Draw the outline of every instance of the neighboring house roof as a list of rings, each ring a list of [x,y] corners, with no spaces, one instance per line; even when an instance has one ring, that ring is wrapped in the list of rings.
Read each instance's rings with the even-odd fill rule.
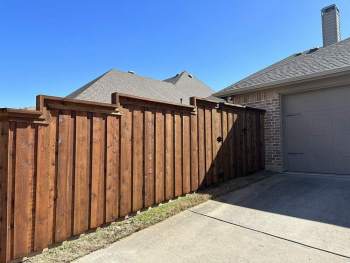
[[[308,79],[317,76],[326,75],[337,72],[350,70],[350,38],[344,40],[328,46],[320,48],[311,49],[304,52],[297,53],[247,77],[236,83],[231,85],[213,95],[221,97],[253,89],[266,87],[277,84],[281,84],[296,80]]]
[[[209,87],[189,73],[184,71],[171,78],[162,81],[136,75],[136,74],[128,72],[123,72],[116,70],[110,70],[94,80],[67,96],[69,98],[110,103],[111,101],[111,94],[116,92],[143,97],[166,101],[178,103],[181,103],[181,99],[184,104],[189,104],[189,98],[193,96],[204,98],[210,96],[213,92]]]

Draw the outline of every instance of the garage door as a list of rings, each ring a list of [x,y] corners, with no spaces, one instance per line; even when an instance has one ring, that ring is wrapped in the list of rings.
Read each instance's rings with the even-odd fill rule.
[[[350,174],[350,88],[332,88],[311,92],[289,95],[283,97],[283,119],[284,133],[283,135],[285,168],[290,171],[303,172],[325,173]]]

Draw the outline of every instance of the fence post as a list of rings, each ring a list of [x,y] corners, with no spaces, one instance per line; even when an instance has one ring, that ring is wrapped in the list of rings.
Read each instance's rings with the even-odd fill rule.
[[[8,120],[0,120],[0,262],[6,263],[10,261],[10,208],[11,197],[10,199],[11,184],[9,176],[10,175],[9,166],[9,129],[10,129]]]

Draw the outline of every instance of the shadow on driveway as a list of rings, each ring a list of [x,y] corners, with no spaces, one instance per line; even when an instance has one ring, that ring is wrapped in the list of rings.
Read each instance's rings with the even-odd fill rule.
[[[218,201],[247,208],[309,220],[349,228],[350,226],[350,176],[322,175],[292,174],[282,174],[278,177],[275,177],[255,185],[238,193],[232,193],[218,199]]]

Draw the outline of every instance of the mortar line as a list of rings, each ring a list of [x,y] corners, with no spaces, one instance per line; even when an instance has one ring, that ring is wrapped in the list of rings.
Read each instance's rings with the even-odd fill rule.
[[[197,215],[202,216],[218,221],[228,224],[238,227],[255,232],[262,234],[267,235],[271,237],[275,238],[289,242],[302,246],[316,250],[331,254],[348,259],[350,259],[350,256],[343,255],[338,253],[327,250],[302,243],[300,242],[285,238],[272,234],[252,228],[238,224],[234,223],[221,219],[194,211],[190,209],[186,210],[193,213]]]

